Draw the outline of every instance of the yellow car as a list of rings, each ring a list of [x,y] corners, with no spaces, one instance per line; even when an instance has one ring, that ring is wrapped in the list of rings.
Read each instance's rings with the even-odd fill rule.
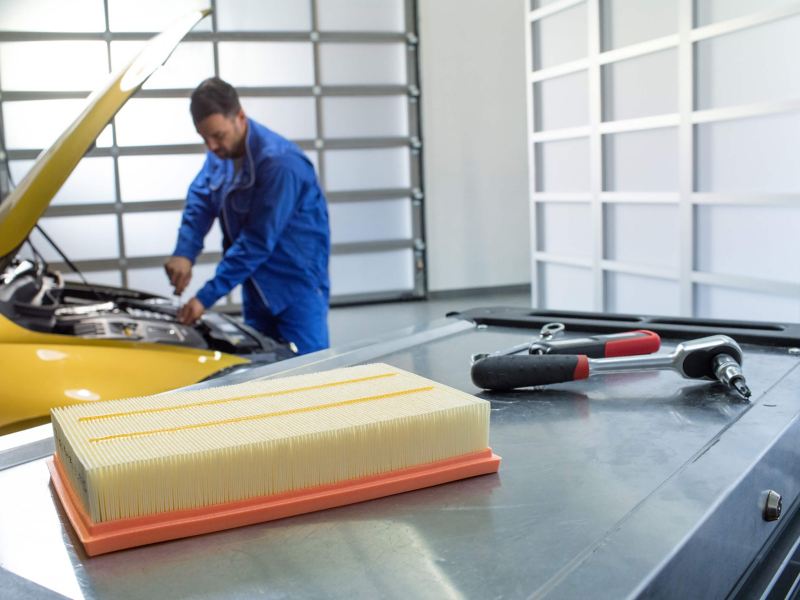
[[[154,393],[184,386],[246,364],[262,364],[293,356],[292,350],[223,314],[210,311],[194,326],[184,326],[175,320],[176,307],[166,298],[122,288],[65,282],[59,273],[50,271],[40,261],[16,259],[16,254],[66,179],[109,121],[152,72],[167,59],[177,44],[210,11],[194,11],[175,23],[170,29],[152,39],[126,69],[111,75],[105,86],[88,98],[86,107],[55,143],[41,154],[28,174],[0,204],[0,359],[5,375],[0,394],[0,435],[48,420],[51,407]]]

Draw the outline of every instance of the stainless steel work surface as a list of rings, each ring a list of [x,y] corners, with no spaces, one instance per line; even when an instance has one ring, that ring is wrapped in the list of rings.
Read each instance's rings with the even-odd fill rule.
[[[781,348],[744,344],[744,370],[754,395],[750,405],[718,384],[684,380],[670,372],[607,375],[542,389],[500,393],[482,393],[469,381],[469,355],[510,346],[531,336],[530,331],[446,319],[363,347],[334,350],[233,377],[229,381],[281,373],[295,374],[363,362],[385,362],[491,400],[491,446],[503,459],[499,473],[327,511],[90,558],[84,554],[53,495],[43,458],[26,461],[0,470],[0,560],[3,569],[67,596],[93,598],[315,598],[520,598],[533,596],[615,598],[637,595],[673,597],[713,597],[728,594],[732,572],[743,573],[776,526],[761,519],[761,492],[778,487],[788,505],[800,491],[798,445],[795,430],[800,404],[800,358]],[[678,340],[664,340],[666,350]]]

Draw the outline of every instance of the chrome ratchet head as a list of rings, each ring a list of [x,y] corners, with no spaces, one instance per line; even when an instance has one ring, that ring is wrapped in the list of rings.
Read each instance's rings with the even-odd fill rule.
[[[674,368],[685,377],[696,379],[718,379],[716,372],[717,366],[714,358],[722,354],[728,355],[741,366],[743,358],[741,348],[735,340],[725,335],[715,335],[684,342],[678,345],[672,355]]]
[[[548,350],[548,342],[562,335],[565,329],[565,325],[563,323],[554,322],[545,324],[541,329],[539,337],[533,340],[528,347],[528,354],[545,354]]]

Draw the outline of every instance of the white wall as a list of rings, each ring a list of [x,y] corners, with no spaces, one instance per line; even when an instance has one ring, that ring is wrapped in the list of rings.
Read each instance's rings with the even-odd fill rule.
[[[800,322],[800,266],[794,258],[800,251],[800,175],[798,153],[800,134],[800,75],[795,58],[800,50],[800,0],[539,0],[525,21],[530,20],[530,143],[535,171],[532,190],[534,304],[544,308]]]
[[[418,0],[421,76],[429,290],[434,291],[519,284],[530,282],[525,79],[521,75],[525,69],[525,6],[518,0]]]

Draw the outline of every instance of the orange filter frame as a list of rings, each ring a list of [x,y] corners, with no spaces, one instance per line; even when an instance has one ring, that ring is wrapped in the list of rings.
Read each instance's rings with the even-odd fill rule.
[[[381,474],[312,488],[205,507],[97,523],[93,523],[73,491],[57,455],[47,460],[53,486],[70,522],[89,557],[134,547],[259,523],[369,500],[486,474],[497,472],[501,459],[488,448],[483,451]]]

